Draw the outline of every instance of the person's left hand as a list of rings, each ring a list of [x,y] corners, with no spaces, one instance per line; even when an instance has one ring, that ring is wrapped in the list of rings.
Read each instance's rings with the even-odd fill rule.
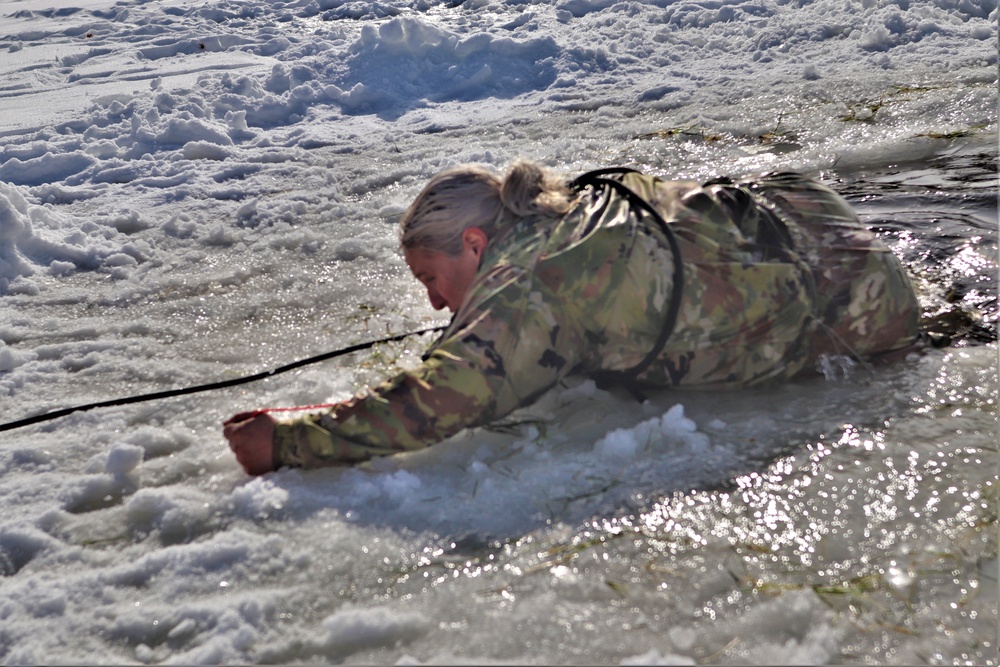
[[[275,470],[273,458],[273,440],[275,429],[275,420],[265,413],[239,413],[225,422],[223,434],[229,441],[230,447],[238,461],[249,475],[261,475]]]

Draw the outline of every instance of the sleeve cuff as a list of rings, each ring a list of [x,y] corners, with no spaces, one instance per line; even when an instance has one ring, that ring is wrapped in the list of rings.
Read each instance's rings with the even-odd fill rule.
[[[351,465],[363,462],[374,457],[399,453],[399,449],[375,445],[366,445],[349,441],[332,433],[317,422],[321,415],[309,415],[290,421],[276,423],[272,443],[273,461],[275,469],[285,466],[312,468]]]
[[[347,463],[337,456],[331,433],[307,416],[298,420],[287,422],[278,422],[275,426],[273,441],[273,461],[276,469],[284,466],[301,467],[318,467],[342,464]]]

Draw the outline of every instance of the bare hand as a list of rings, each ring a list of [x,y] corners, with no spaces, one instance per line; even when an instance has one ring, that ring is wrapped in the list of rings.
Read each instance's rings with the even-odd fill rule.
[[[224,423],[223,435],[229,440],[230,447],[238,461],[249,475],[262,475],[275,469],[273,458],[273,438],[275,430],[275,421],[265,412],[237,414]]]

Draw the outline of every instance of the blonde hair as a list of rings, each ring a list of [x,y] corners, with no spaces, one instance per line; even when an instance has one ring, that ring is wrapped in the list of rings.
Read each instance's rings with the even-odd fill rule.
[[[476,165],[465,165],[443,171],[432,178],[400,219],[400,246],[405,249],[421,248],[453,255],[458,255],[462,247],[462,232],[471,227],[479,227],[492,239],[503,223],[512,217],[562,217],[572,206],[572,195],[562,179],[537,163],[520,159],[511,165],[503,179],[486,169]]]

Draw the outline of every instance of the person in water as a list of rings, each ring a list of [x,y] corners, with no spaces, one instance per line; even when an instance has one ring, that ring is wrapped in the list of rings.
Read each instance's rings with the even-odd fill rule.
[[[241,413],[225,423],[224,434],[242,467],[253,475],[288,466],[316,467],[349,464],[428,446],[467,428],[485,424],[531,403],[569,374],[588,375],[604,386],[723,390],[788,379],[815,368],[824,355],[844,355],[869,362],[912,349],[919,339],[917,298],[899,260],[870,232],[863,228],[845,201],[826,186],[796,173],[777,173],[746,180],[718,179],[704,183],[664,180],[627,169],[602,170],[568,181],[535,163],[518,160],[502,178],[479,166],[461,166],[436,175],[400,219],[400,243],[407,263],[435,309],[449,308],[454,319],[416,368],[324,411],[279,421],[264,413]]]

